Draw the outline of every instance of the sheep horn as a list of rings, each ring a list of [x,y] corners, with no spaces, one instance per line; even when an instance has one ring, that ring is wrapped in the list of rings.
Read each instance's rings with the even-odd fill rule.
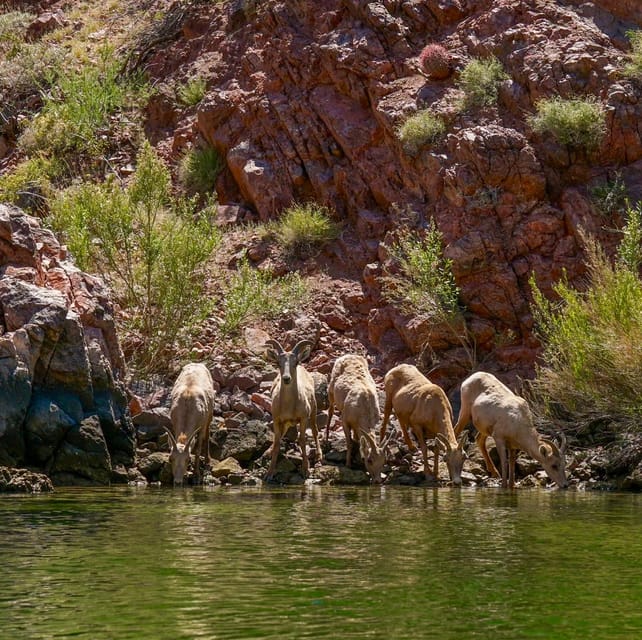
[[[265,346],[273,347],[279,355],[285,352],[284,351],[284,350],[280,343],[273,339],[269,339],[265,341]]]
[[[561,453],[559,448],[556,443],[552,440],[547,438],[541,438],[541,441],[551,447],[553,454],[556,454],[561,456]]]
[[[165,425],[161,425],[162,427],[168,435],[168,436],[170,440],[170,444],[172,445],[171,449],[176,447],[176,438],[173,432],[170,428]]]
[[[193,441],[195,440],[202,428],[202,426],[196,429],[189,437],[186,443],[186,448],[189,450],[191,447]]]
[[[386,436],[381,444],[381,448],[383,449],[389,445],[393,438],[395,434],[395,433],[393,428],[387,436]]]
[[[442,434],[441,433],[437,433],[435,437],[438,442],[443,445],[447,452],[449,452],[452,450],[452,446],[448,439]]]
[[[362,437],[365,437],[368,441],[370,445],[373,449],[376,449],[377,447],[376,443],[373,437],[370,433],[366,431],[362,431],[361,433]]]
[[[567,440],[566,436],[564,432],[560,432],[560,443],[559,448],[560,454],[564,454],[566,450],[567,444]]]
[[[311,350],[313,345],[313,343],[309,340],[305,339],[300,341],[296,344],[292,350],[292,354],[293,353],[298,356],[299,352],[307,347]]]

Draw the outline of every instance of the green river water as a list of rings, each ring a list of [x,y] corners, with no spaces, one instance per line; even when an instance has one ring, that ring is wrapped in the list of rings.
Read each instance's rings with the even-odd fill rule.
[[[470,490],[400,487],[336,488],[311,486],[294,489],[162,489],[158,488],[62,489],[44,496],[0,496],[0,639],[88,638],[117,640],[358,638],[405,639],[642,639],[642,495],[531,490]]]

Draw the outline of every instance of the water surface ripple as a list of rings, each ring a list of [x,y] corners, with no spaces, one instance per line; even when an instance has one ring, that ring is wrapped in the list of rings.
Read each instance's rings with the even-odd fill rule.
[[[293,489],[61,489],[49,496],[0,496],[0,638],[33,639],[76,638],[120,640],[360,638],[395,640],[422,638],[457,639],[637,639],[642,637],[642,495],[535,491],[469,490],[398,487],[347,488],[309,487]]]

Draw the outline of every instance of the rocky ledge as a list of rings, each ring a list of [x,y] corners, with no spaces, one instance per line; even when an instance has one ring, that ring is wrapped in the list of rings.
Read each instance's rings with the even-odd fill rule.
[[[125,390],[121,380],[124,364],[116,333],[111,304],[105,286],[100,280],[77,269],[52,233],[41,226],[38,220],[13,207],[0,205],[0,464],[12,467],[26,466],[44,471],[57,484],[105,483],[127,479],[126,469],[134,465],[135,433],[129,415]]]

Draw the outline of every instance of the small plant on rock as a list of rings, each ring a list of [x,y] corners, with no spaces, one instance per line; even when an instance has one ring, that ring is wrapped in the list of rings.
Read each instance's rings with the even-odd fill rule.
[[[425,46],[419,56],[419,62],[423,70],[430,78],[437,79],[445,79],[452,73],[451,59],[450,55],[445,47],[436,43],[432,43]]]
[[[599,147],[606,133],[605,114],[604,106],[592,97],[581,97],[567,99],[558,97],[540,100],[536,105],[536,115],[529,117],[529,122],[535,132],[544,135],[549,134],[555,137],[559,143],[572,147],[593,150]]]
[[[179,169],[179,179],[190,194],[207,195],[213,191],[216,181],[224,166],[224,162],[217,150],[212,147],[208,146],[203,148],[194,148],[189,150],[182,158]]]
[[[340,232],[340,226],[332,220],[328,209],[315,203],[295,205],[287,209],[273,228],[277,240],[287,254],[294,257],[305,258],[310,256],[324,244],[336,239]]]
[[[205,95],[207,88],[207,82],[205,78],[201,77],[190,78],[185,84],[180,86],[177,90],[177,95],[181,103],[186,106],[195,106],[202,100]]]
[[[642,30],[636,30],[634,31],[628,31],[626,34],[630,41],[632,50],[630,56],[629,63],[623,68],[623,73],[626,77],[633,78],[642,79]]]
[[[484,59],[473,59],[465,66],[460,75],[458,84],[465,94],[464,103],[464,108],[471,108],[495,105],[498,98],[498,86],[507,76],[500,61],[494,57]]]
[[[594,186],[590,192],[590,199],[596,209],[602,216],[607,217],[617,213],[621,213],[626,209],[628,197],[627,189],[620,173],[616,173],[613,179],[608,179],[605,183]]]
[[[425,109],[409,117],[399,128],[397,132],[397,136],[400,141],[405,152],[412,156],[418,155],[422,149],[435,143],[443,137],[446,130],[446,126],[442,118],[435,114],[429,109]]]

